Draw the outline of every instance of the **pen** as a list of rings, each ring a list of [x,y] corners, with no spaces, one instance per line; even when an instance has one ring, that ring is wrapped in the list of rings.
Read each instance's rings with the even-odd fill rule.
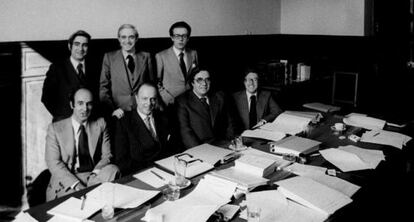
[[[85,205],[86,199],[86,195],[83,195],[81,198],[82,201],[81,206],[81,210],[83,210]]]
[[[164,178],[157,173],[151,170],[150,172],[154,174],[156,176],[162,180],[166,181],[165,180],[165,178]]]
[[[373,137],[374,137],[380,134],[379,132],[378,132],[374,134]]]

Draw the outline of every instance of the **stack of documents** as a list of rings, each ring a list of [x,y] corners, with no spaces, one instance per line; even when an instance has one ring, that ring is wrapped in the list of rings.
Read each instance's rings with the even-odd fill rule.
[[[318,222],[326,220],[326,216],[310,208],[304,206],[288,199],[280,192],[277,190],[269,190],[267,191],[251,192],[246,195],[246,201],[242,202],[241,205],[251,206],[249,205],[258,206],[261,210],[260,221],[267,222],[289,222],[293,221],[300,222]],[[240,213],[240,217],[247,220],[247,214],[246,209]]]
[[[282,139],[287,135],[283,132],[271,131],[259,128],[258,129],[250,130],[245,130],[241,135],[241,136],[246,137],[250,137],[255,138],[264,139],[272,141],[278,141]]]
[[[373,143],[393,146],[397,148],[402,149],[402,147],[406,145],[407,142],[411,140],[411,137],[405,135],[400,133],[382,130],[371,130],[373,131],[368,131],[362,135],[361,140],[363,142]]]
[[[285,111],[276,118],[273,122],[266,124],[260,127],[262,129],[274,132],[281,132],[287,134],[294,135],[302,132],[306,130],[310,122],[315,123],[319,121],[321,117],[321,113],[311,112],[288,111]]]
[[[317,102],[312,102],[314,103],[309,103],[303,104],[303,107],[316,110],[319,111],[327,113],[328,112],[333,112],[338,111],[342,108],[341,107],[329,105]]]
[[[242,161],[236,160],[235,166],[228,168],[211,172],[211,175],[229,180],[237,183],[240,190],[246,191],[258,186],[266,184],[269,180],[263,177],[263,176],[274,172],[275,168],[282,167],[292,163],[288,161],[283,159],[278,156],[255,149],[249,148],[242,152]],[[246,163],[246,160],[251,160],[250,163]],[[237,165],[237,161],[240,163]],[[263,167],[258,167],[261,165]],[[264,163],[257,163],[262,162]]]
[[[368,117],[366,114],[352,113],[343,118],[343,122],[348,125],[359,127],[371,130],[376,130],[383,129],[387,121],[371,117]]]
[[[103,205],[100,202],[88,199],[87,199],[84,204],[83,201],[74,197],[70,197],[70,198],[58,205],[51,209],[46,213],[48,213],[62,219],[77,221],[81,221],[85,220],[92,215],[101,209]],[[82,207],[83,204],[83,209]]]
[[[294,177],[276,182],[277,185],[279,185],[278,190],[286,197],[318,212],[325,216],[326,218],[344,206],[352,202],[352,199],[342,193],[309,178],[300,176]]]
[[[191,178],[200,174],[208,171],[214,168],[214,165],[219,162],[225,160],[229,156],[231,156],[234,152],[230,150],[208,144],[203,144],[198,146],[197,146],[187,150],[182,154],[187,154],[182,156],[185,160],[189,162],[195,160],[191,164],[187,165],[185,178]],[[171,172],[174,172],[174,156],[171,156],[155,162],[155,163],[160,166]]]
[[[360,188],[360,186],[358,186],[340,178],[326,175],[327,168],[317,166],[307,165],[297,163],[293,163],[292,165],[286,167],[285,169],[294,173],[294,174],[309,178],[324,185],[329,187],[342,193],[349,197],[356,193]]]
[[[354,146],[348,145],[350,146],[340,147],[338,149],[332,148],[319,151],[325,159],[333,164],[341,170],[341,171],[346,172],[360,170],[371,169],[375,169],[382,160],[385,160],[385,157],[382,151],[378,150],[370,150],[364,149]]]
[[[303,155],[307,155],[318,150],[321,143],[321,142],[314,140],[297,136],[290,136],[277,143],[271,143],[272,151],[273,152],[287,154],[292,154],[296,156]]]
[[[209,177],[207,174],[206,177],[200,181],[195,189],[188,195],[178,200],[171,202],[172,201],[167,201],[155,207],[148,210],[143,220],[148,221],[153,221],[154,218],[163,218],[163,222],[174,222],[178,221],[183,222],[202,222],[207,221],[210,216],[223,205],[230,202],[232,196],[236,189],[237,184],[232,182],[215,177]]]

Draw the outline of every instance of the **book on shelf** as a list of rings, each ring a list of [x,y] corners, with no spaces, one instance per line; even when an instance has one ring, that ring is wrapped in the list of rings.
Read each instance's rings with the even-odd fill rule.
[[[281,140],[278,142],[271,143],[271,152],[275,153],[284,154],[292,154],[296,156],[305,156],[318,150],[319,150],[319,146],[321,142],[314,140],[297,136],[291,136]]]

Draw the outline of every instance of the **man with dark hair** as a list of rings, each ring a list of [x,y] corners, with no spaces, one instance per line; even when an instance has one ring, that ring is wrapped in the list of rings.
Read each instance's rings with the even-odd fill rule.
[[[205,143],[209,143],[217,145],[225,145],[227,141],[234,136],[234,125],[232,116],[230,114],[228,105],[223,92],[211,93],[210,90],[211,83],[210,74],[206,69],[200,68],[196,68],[188,78],[192,88],[177,98],[177,113],[181,139],[186,149]]]
[[[70,58],[51,64],[46,74],[46,78],[44,82],[41,101],[53,117],[53,122],[69,117],[73,113],[69,105],[69,96],[70,92],[79,87],[86,87],[91,90],[94,95],[98,95],[99,79],[99,71],[92,63],[86,62],[86,57],[88,53],[89,44],[91,37],[88,33],[82,30],[79,30],[71,35],[68,40],[68,48],[70,52]]]
[[[157,110],[157,88],[153,85],[149,83],[144,83],[139,87],[135,97],[137,105],[137,109],[125,112],[123,117],[117,121],[115,140],[115,156],[116,162],[120,169],[122,174],[126,175],[147,167],[151,165],[154,161],[173,154],[171,149],[170,142],[171,133],[168,119],[161,111]]]
[[[114,180],[119,175],[119,171],[118,167],[110,163],[111,155],[109,134],[104,119],[91,120],[90,117],[93,106],[93,96],[90,90],[83,88],[74,91],[70,99],[70,107],[73,109],[71,117],[49,124],[46,139],[45,158],[48,168],[51,173],[51,178],[47,190],[46,200],[51,200],[95,184]]]
[[[234,104],[236,105],[239,123],[241,123],[242,130],[250,129],[257,126],[265,124],[267,122],[273,121],[282,111],[281,109],[275,101],[269,91],[260,90],[259,85],[259,76],[257,71],[249,67],[244,74],[244,90],[239,91],[233,94]]]
[[[99,93],[101,101],[111,116],[115,116],[118,120],[123,116],[125,111],[130,111],[136,108],[136,103],[134,97],[138,90],[138,86],[144,82],[154,81],[155,77],[153,74],[152,61],[149,53],[136,50],[136,44],[139,36],[136,28],[130,24],[124,24],[119,27],[118,32],[118,40],[122,48],[105,54],[103,61],[100,80],[100,88]]]
[[[198,56],[196,51],[187,48],[187,44],[190,38],[191,32],[191,28],[184,20],[173,24],[169,30],[170,37],[173,43],[172,47],[164,50],[156,54],[158,86],[160,95],[165,105],[169,106],[174,103],[174,99],[185,91],[185,90],[191,88],[186,83],[189,73],[191,73],[192,69],[198,65]]]

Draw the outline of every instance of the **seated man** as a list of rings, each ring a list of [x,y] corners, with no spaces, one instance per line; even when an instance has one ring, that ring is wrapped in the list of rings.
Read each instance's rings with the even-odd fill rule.
[[[169,120],[165,115],[156,109],[158,95],[157,94],[157,89],[153,84],[145,83],[138,87],[138,92],[135,96],[137,106],[136,110],[124,112],[125,114],[122,118],[118,120],[115,132],[115,156],[116,162],[120,169],[123,176],[137,171],[151,165],[154,161],[173,153],[168,149],[170,134]]]
[[[103,118],[95,120],[90,119],[90,115],[93,107],[93,97],[91,91],[85,88],[80,88],[73,93],[70,97],[70,106],[73,110],[72,116],[68,118],[49,124],[46,140],[46,150],[45,157],[47,165],[51,173],[51,178],[46,193],[46,197],[47,201],[51,200],[84,188],[91,185],[103,182],[114,180],[119,173],[118,167],[110,163],[111,154],[110,147],[110,142],[106,124]]]
[[[210,75],[208,71],[204,69],[196,68],[189,77],[192,89],[187,91],[177,98],[177,113],[182,143],[186,149],[205,143],[209,143],[219,145],[223,145],[223,140],[230,139],[234,136],[234,128],[233,119],[229,113],[228,106],[226,103],[224,95],[222,92],[212,93],[210,91]]]
[[[265,124],[267,122],[273,121],[282,111],[281,109],[275,101],[269,91],[264,91],[259,89],[259,77],[257,72],[253,69],[247,69],[244,75],[244,82],[245,90],[242,90],[233,94],[233,98],[237,109],[238,119],[241,124],[241,130],[251,129],[251,128]]]

